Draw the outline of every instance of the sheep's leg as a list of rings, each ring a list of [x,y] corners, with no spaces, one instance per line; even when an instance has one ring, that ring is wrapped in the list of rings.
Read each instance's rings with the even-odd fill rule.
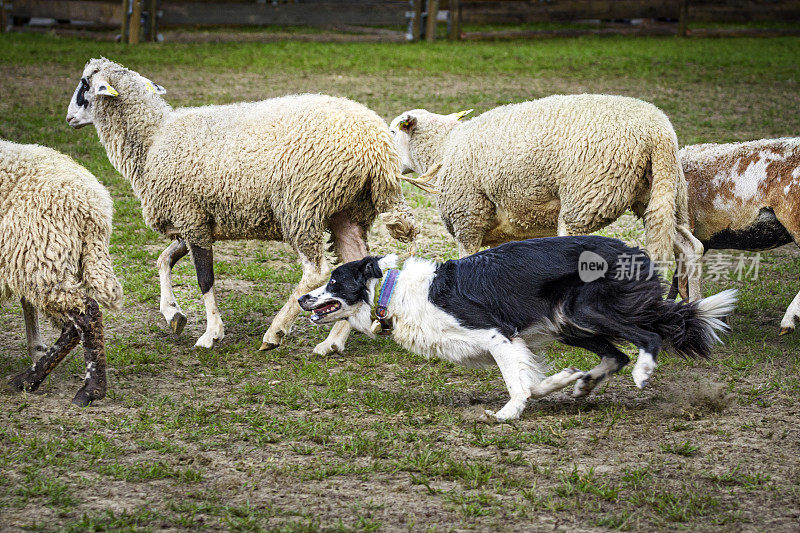
[[[36,360],[45,353],[47,352],[47,347],[43,341],[40,333],[38,312],[35,307],[31,304],[23,297],[21,301],[26,330],[26,334],[28,354],[31,360]]]
[[[195,347],[210,348],[223,339],[225,334],[224,327],[216,301],[214,289],[213,252],[212,248],[206,249],[190,243],[190,247],[196,271],[198,283],[202,293],[206,311],[207,325],[205,333],[197,340]]]
[[[189,252],[185,241],[181,239],[176,239],[164,250],[157,261],[160,283],[160,311],[172,330],[176,335],[180,334],[184,327],[187,320],[185,315],[176,300],[173,290],[172,280],[171,276],[174,265]]]
[[[480,250],[480,243],[477,243],[474,241],[466,243],[459,241],[458,246],[459,258],[467,257],[476,253]]]
[[[106,369],[106,357],[104,343],[102,316],[97,302],[90,298],[85,298],[86,313],[70,315],[70,317],[80,334],[84,350],[86,365],[86,371],[84,385],[73,398],[72,403],[80,407],[86,407],[96,400],[104,398],[107,390]]]
[[[518,419],[525,407],[526,401],[532,396],[538,398],[565,387],[583,376],[583,372],[573,368],[565,369],[553,376],[545,377],[543,366],[537,360],[535,355],[530,351],[521,338],[516,338],[510,341],[505,339],[491,348],[490,352],[500,370],[511,397],[508,403],[499,412],[486,411],[486,414],[495,418],[500,422]]]
[[[299,297],[319,287],[327,281],[331,268],[327,261],[321,253],[317,253],[314,261],[309,260],[302,252],[298,250],[303,272],[300,282],[294,290],[292,294],[273,320],[264,336],[260,350],[264,351],[273,349],[279,346],[283,338],[289,331],[293,323],[301,311],[300,307],[297,301]],[[341,335],[343,330],[336,330],[337,323],[331,333]]]
[[[677,269],[680,274],[678,278],[678,289],[682,297],[691,301],[699,300],[702,296],[700,262],[704,252],[703,245],[691,232],[687,226],[677,225],[674,247],[677,261]]]
[[[566,222],[563,215],[563,211],[560,211],[558,216],[557,223],[557,236],[561,237],[565,236],[569,236],[571,234],[568,229]]]
[[[781,326],[780,335],[785,335],[791,333],[795,330],[797,316],[800,317],[800,291],[792,301],[785,314],[781,322]]]
[[[360,260],[366,256],[368,252],[366,240],[366,229],[354,223],[345,214],[338,214],[331,218],[330,224],[334,239],[337,255],[343,263]],[[316,354],[325,356],[335,353],[342,353],[347,339],[352,329],[348,321],[343,320],[335,323],[327,338],[316,346],[313,351]]]
[[[63,328],[59,338],[48,351],[25,371],[19,374],[9,382],[9,386],[13,389],[19,391],[25,390],[31,392],[36,390],[44,380],[70,352],[80,341],[80,337],[76,326],[69,321]]]

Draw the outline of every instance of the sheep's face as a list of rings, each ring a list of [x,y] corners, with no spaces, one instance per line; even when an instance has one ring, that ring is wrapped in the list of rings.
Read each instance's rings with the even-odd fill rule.
[[[125,70],[121,66],[106,59],[102,58],[89,60],[83,72],[82,76],[70,102],[66,119],[70,126],[76,129],[93,123],[94,104],[100,98],[116,98],[120,93],[113,87],[110,81],[111,74],[115,71]],[[136,76],[137,83],[141,83],[148,91],[157,94],[163,94],[167,92],[160,86],[132,71],[127,71]]]
[[[390,132],[399,154],[403,173],[416,172],[420,174],[426,172],[425,165],[421,160],[419,144],[425,144],[427,139],[448,132],[456,125],[458,121],[472,111],[472,109],[447,115],[441,115],[429,112],[423,109],[416,109],[404,113],[394,119],[390,125]]]
[[[390,125],[390,132],[399,154],[401,162],[401,172],[405,174],[412,172],[420,172],[412,159],[412,151],[411,147],[412,135],[418,123],[417,115],[422,114],[431,114],[424,110],[414,110],[402,114],[394,119]]]

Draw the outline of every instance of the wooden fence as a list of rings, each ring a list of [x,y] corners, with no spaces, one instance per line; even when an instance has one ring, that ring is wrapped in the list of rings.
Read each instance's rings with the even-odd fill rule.
[[[327,25],[369,26],[408,25],[407,37],[411,40],[434,40],[438,23],[444,21],[448,26],[447,36],[452,39],[463,38],[462,24],[520,24],[540,22],[565,22],[582,20],[665,19],[680,21],[673,31],[684,36],[689,21],[704,22],[734,22],[767,20],[800,21],[800,0],[441,0],[281,0],[98,0],[0,0],[0,28],[5,29],[9,21],[18,24],[35,17],[53,18],[59,21],[88,21],[98,26],[121,28],[122,38],[134,44],[141,39],[156,40],[159,27],[202,26],[306,26]],[[471,38],[479,37],[483,34],[471,34]]]

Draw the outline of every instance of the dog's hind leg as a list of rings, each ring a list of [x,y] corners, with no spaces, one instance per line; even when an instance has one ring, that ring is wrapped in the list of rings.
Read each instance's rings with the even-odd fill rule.
[[[637,387],[643,388],[649,384],[649,381],[657,365],[656,358],[661,348],[662,340],[658,334],[643,330],[639,328],[631,328],[631,330],[622,332],[621,336],[635,345],[640,349],[638,357],[632,373],[632,377]]]
[[[606,339],[599,337],[584,338],[576,337],[558,339],[568,345],[586,349],[598,354],[601,358],[600,364],[584,374],[575,384],[573,397],[585,397],[601,383],[625,366],[629,361],[629,357]]]
[[[511,397],[509,401],[502,409],[495,413],[486,410],[486,414],[492,416],[502,422],[519,418],[527,401],[531,396],[540,397],[562,388],[580,378],[583,374],[577,369],[572,368],[564,370],[550,377],[545,377],[543,365],[537,361],[536,357],[528,348],[520,337],[512,340],[504,339],[490,349],[491,354],[499,367]]]

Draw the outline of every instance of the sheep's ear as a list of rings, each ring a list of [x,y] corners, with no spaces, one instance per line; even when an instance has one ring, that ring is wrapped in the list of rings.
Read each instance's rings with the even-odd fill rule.
[[[100,80],[97,85],[96,94],[98,95],[102,95],[111,97],[115,97],[119,96],[119,92],[111,86],[108,82],[104,80]]]
[[[474,109],[469,109],[467,110],[459,111],[459,112],[451,114],[452,117],[456,120],[460,120],[471,113]]]
[[[408,115],[403,116],[397,124],[398,129],[405,132],[409,134],[415,129],[417,125],[417,121],[416,117],[406,114]]]
[[[160,95],[166,94],[167,90],[163,87],[155,83],[150,80],[146,79],[146,87],[149,92]]]

